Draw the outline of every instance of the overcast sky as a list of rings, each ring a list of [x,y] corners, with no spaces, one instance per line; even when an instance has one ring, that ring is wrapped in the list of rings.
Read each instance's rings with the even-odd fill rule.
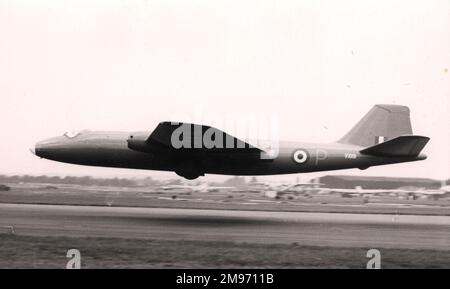
[[[376,103],[401,104],[410,106],[414,133],[432,137],[424,151],[429,157],[426,161],[372,168],[365,171],[351,170],[332,172],[365,175],[385,175],[444,178],[450,177],[450,4],[449,0],[299,1],[228,0],[180,1],[91,1],[36,1],[0,0],[0,86],[1,112],[0,173],[114,176],[149,176],[172,177],[173,173],[85,167],[54,162],[35,157],[29,151],[36,141],[78,129],[135,131],[151,130],[162,120],[174,120],[174,116],[200,111],[209,116],[245,115],[261,113],[278,117],[280,139],[314,142],[331,142],[342,136]]]

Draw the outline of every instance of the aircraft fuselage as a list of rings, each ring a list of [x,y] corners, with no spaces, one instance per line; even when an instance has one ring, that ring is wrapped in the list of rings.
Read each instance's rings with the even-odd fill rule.
[[[296,142],[280,142],[278,155],[272,159],[248,160],[237,158],[211,158],[207,156],[192,158],[186,154],[147,152],[137,151],[129,148],[128,141],[131,135],[148,135],[148,132],[129,133],[125,132],[97,132],[85,131],[73,138],[66,135],[38,142],[35,147],[35,154],[40,157],[56,161],[82,165],[166,171],[174,171],[178,174],[188,178],[193,178],[206,174],[245,175],[266,175],[300,173],[354,168],[365,169],[372,166],[403,162],[422,160],[426,158],[423,154],[413,157],[383,157],[367,155],[360,152],[364,147],[339,143],[319,144]]]

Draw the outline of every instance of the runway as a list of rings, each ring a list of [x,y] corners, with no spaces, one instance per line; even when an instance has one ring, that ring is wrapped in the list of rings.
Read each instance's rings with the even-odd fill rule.
[[[82,237],[112,237],[142,239],[181,240],[205,240],[276,244],[291,244],[340,247],[353,247],[450,250],[450,216],[424,216],[402,215],[361,214],[251,211],[151,208],[41,205],[19,204],[0,204],[0,232],[24,235]]]

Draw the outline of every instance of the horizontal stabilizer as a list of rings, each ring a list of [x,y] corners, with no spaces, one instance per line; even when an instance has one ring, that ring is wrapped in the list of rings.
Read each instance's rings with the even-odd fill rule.
[[[408,135],[404,136],[400,136],[387,141],[367,148],[360,151],[363,154],[378,156],[393,157],[413,157],[418,156],[421,151],[428,142],[430,138],[422,136]]]

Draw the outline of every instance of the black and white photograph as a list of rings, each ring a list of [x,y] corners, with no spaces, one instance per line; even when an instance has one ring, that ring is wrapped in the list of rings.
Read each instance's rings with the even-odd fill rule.
[[[281,284],[280,269],[333,269],[449,269],[450,261],[450,2],[446,0],[316,0],[236,0],[0,0],[0,133],[0,269],[149,269],[150,276],[169,271],[166,287],[217,288],[227,285],[266,288]]]

